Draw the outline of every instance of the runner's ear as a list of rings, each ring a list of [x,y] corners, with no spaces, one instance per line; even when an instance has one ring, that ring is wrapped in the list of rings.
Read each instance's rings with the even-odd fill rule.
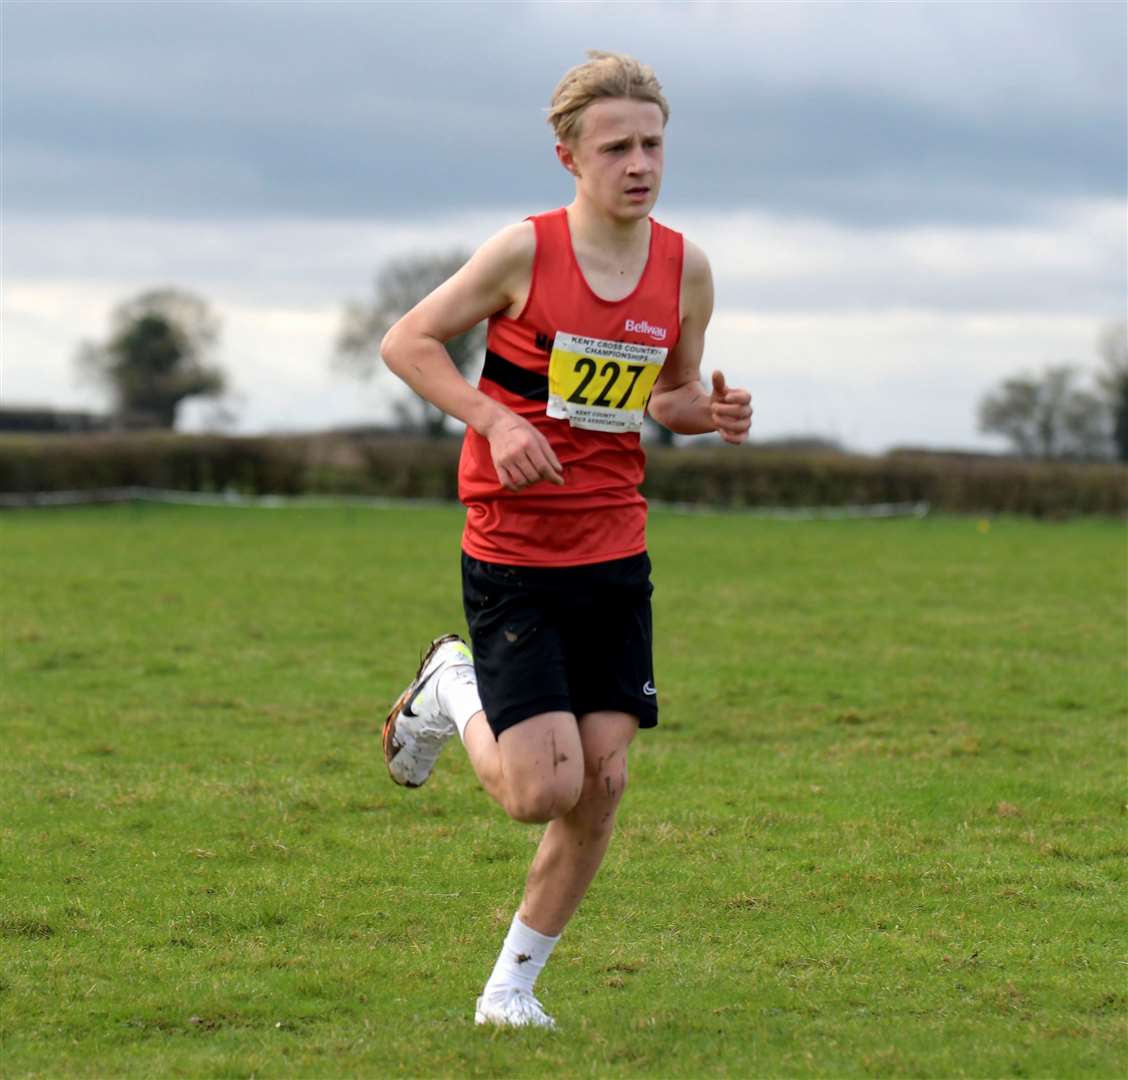
[[[580,175],[573,151],[566,143],[558,142],[555,147],[556,152],[558,159],[565,169],[571,173],[579,180]]]

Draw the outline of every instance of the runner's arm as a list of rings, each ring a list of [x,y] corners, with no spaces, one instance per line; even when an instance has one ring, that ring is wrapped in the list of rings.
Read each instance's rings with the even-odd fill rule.
[[[443,343],[510,305],[529,280],[535,249],[535,235],[532,223],[525,222],[506,228],[484,243],[465,265],[394,324],[383,339],[380,350],[387,366],[419,395],[488,439],[500,483],[514,491],[543,479],[563,484],[561,465],[546,439],[534,426],[472,386],[460,375]]]
[[[746,439],[751,419],[751,397],[747,390],[727,387],[722,372],[713,372],[712,394],[702,385],[700,369],[704,348],[705,331],[712,314],[714,297],[712,277],[707,258],[701,250],[687,241],[685,245],[682,304],[682,319],[678,344],[665,362],[653,389],[649,404],[649,412],[653,419],[677,434],[699,434],[716,431],[728,442],[738,444]]]

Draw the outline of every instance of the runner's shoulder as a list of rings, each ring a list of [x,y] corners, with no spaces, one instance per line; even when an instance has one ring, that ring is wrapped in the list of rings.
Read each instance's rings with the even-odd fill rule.
[[[704,251],[696,244],[687,238],[683,238],[684,249],[683,260],[683,283],[687,285],[704,285],[711,281],[711,270],[709,261]]]
[[[524,278],[531,274],[536,248],[535,228],[530,220],[507,225],[485,241],[474,254],[473,259],[485,273],[509,280]]]
[[[683,318],[689,317],[704,324],[708,322],[713,309],[713,282],[711,269],[708,258],[700,247],[686,239],[684,245],[681,290]]]

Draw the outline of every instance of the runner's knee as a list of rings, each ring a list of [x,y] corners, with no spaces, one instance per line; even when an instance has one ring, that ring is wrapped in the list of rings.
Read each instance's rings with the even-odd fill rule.
[[[600,763],[600,767],[588,771],[585,777],[584,797],[608,805],[613,809],[621,800],[626,788],[628,777],[625,757],[617,755],[609,761]]]
[[[572,815],[593,834],[608,833],[613,827],[616,810],[627,786],[627,768],[624,754],[616,754],[608,759],[599,759],[588,765],[585,774],[582,796]]]
[[[536,716],[503,731],[498,739],[505,788],[501,804],[513,819],[530,823],[544,823],[567,814],[580,799],[584,778],[584,754],[575,719],[570,713],[554,712]]]
[[[558,775],[522,784],[512,784],[505,800],[505,808],[510,817],[525,823],[544,823],[567,814],[575,807],[581,796],[583,785],[579,777],[568,774]]]

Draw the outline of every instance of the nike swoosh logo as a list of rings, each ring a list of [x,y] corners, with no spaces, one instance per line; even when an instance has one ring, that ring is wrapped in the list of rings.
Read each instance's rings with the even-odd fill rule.
[[[414,691],[404,705],[401,711],[409,716],[416,716],[412,708],[414,703],[430,678],[436,673],[439,667],[435,667],[420,680]]]
[[[658,693],[656,687],[648,680],[643,687],[643,693],[648,696],[654,696]]]

